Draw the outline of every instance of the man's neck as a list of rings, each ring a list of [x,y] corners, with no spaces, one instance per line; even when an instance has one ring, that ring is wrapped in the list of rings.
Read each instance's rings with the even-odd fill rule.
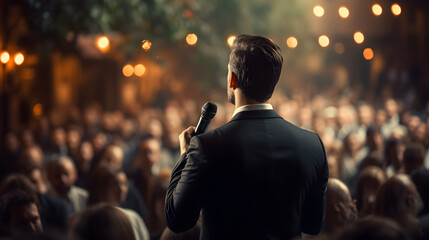
[[[269,100],[265,101],[266,102],[261,102],[245,97],[244,94],[241,93],[241,91],[239,92],[236,91],[235,94],[235,109],[236,109],[242,106],[253,104],[260,104],[269,103]]]

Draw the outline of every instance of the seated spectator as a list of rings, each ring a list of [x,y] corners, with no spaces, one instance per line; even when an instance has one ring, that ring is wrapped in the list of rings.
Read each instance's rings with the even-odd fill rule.
[[[39,146],[35,145],[34,145],[24,149],[21,155],[19,162],[19,167],[23,165],[37,165],[41,167],[43,167],[44,161],[44,154],[42,150]]]
[[[24,175],[33,183],[36,188],[37,192],[41,193],[46,194],[48,190],[47,184],[47,180],[43,168],[37,165],[21,165],[19,170],[19,174],[20,173]]]
[[[88,192],[81,188],[74,185],[75,181],[76,183],[77,175],[76,168],[71,158],[67,156],[60,156],[58,155],[52,158],[48,164],[48,178],[52,186],[50,193],[51,196],[58,198],[66,202],[68,211],[70,215],[77,212],[83,210],[86,206],[88,196]]]
[[[425,150],[422,144],[418,143],[415,143],[408,145],[405,150],[403,158],[403,172],[409,175],[414,171],[417,169],[425,167],[424,166],[424,164]]]
[[[356,204],[359,215],[359,217],[363,217],[372,214],[377,194],[377,193],[382,185],[386,180],[386,176],[382,169],[374,166],[371,166],[364,169],[359,175],[357,182],[355,194],[356,200]]]
[[[348,187],[344,183],[337,179],[331,178],[328,182],[327,188],[326,199],[326,216],[324,225],[323,230],[326,233],[330,233],[351,223],[356,220],[357,216],[357,212],[355,204],[352,200]]]
[[[334,239],[337,240],[411,240],[403,229],[395,222],[391,220],[384,218],[376,217],[370,216],[372,217],[366,217],[347,227],[337,235]]]
[[[2,135],[2,141],[0,147],[0,181],[4,179],[7,175],[17,170],[17,164],[21,154],[19,141],[18,137],[15,132],[9,131],[8,132],[7,131],[3,137]]]
[[[40,205],[40,215],[42,223],[45,229],[61,230],[65,230],[67,217],[67,212],[65,203],[62,201],[51,197],[42,193],[36,192],[36,186],[32,184],[28,178],[23,175],[17,174],[9,175],[2,183],[0,187],[0,196],[9,192],[13,191],[20,190],[31,196],[32,198],[37,199]]]
[[[143,220],[134,210],[119,208],[120,204],[125,201],[128,190],[128,183],[126,175],[122,170],[108,165],[101,165],[95,169],[91,178],[89,189],[88,207],[101,203],[106,203],[112,206],[117,207],[123,211],[130,221],[133,228],[136,240],[149,239],[149,233]]]
[[[386,173],[389,178],[399,172],[402,166],[403,155],[404,149],[405,151],[405,146],[401,140],[397,139],[389,139],[386,143],[386,144],[384,152],[384,157],[387,165],[386,168]]]
[[[5,235],[13,237],[23,237],[29,234],[34,233],[38,233],[43,232],[43,229],[40,216],[36,198],[22,191],[17,190],[8,192],[1,196],[0,201],[0,223],[2,226],[1,228],[6,230]]]
[[[404,229],[412,239],[417,239],[420,235],[420,230],[419,223],[415,215],[421,210],[422,203],[419,195],[413,183],[407,175],[401,174],[397,174],[389,179],[383,184],[378,193],[376,198],[374,215],[389,218],[395,221],[400,225],[404,227]]]
[[[68,235],[70,240],[90,240],[94,239],[113,240],[135,240],[133,229],[131,224],[127,216],[122,211],[115,207],[105,204],[100,204],[88,208],[72,217],[70,221]]]

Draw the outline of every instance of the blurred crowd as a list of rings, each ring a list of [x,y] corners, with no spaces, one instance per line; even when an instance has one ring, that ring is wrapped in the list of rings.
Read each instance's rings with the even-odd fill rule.
[[[74,239],[199,239],[199,224],[184,234],[174,234],[166,228],[163,210],[165,194],[169,184],[171,171],[180,154],[178,136],[185,128],[197,124],[200,106],[192,100],[170,100],[162,107],[146,107],[132,113],[120,111],[106,111],[96,104],[88,105],[82,109],[72,108],[68,111],[51,110],[45,115],[35,117],[18,131],[8,131],[2,138],[1,146],[0,193],[0,236],[25,237],[28,232],[43,232]],[[388,239],[428,239],[429,219],[429,106],[417,109],[405,99],[386,97],[365,98],[353,91],[337,94],[328,90],[322,94],[298,90],[288,94],[277,91],[271,101],[274,108],[283,118],[298,126],[316,132],[324,143],[330,174],[327,192],[326,218],[320,238],[357,239],[372,239],[384,237]],[[234,110],[233,105],[222,101],[217,103],[219,111],[209,126],[213,129],[228,122]]]

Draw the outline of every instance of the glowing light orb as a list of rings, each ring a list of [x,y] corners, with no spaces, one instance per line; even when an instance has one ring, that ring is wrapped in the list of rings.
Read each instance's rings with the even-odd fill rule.
[[[338,12],[340,16],[340,17],[344,19],[349,17],[349,11],[347,7],[343,6],[341,6],[338,11]]]
[[[134,67],[134,71],[135,75],[140,76],[142,76],[146,71],[146,69],[144,65],[140,64],[139,64]]]
[[[102,51],[106,51],[108,48],[110,44],[110,43],[109,39],[105,36],[102,36],[97,39],[97,47]]]
[[[148,51],[151,47],[152,43],[148,40],[143,40],[142,43],[142,49],[145,49],[143,50]]]
[[[322,47],[326,47],[328,46],[330,42],[328,37],[325,35],[321,35],[318,40],[320,46]]]
[[[382,10],[383,11],[381,6],[378,4],[374,4],[372,7],[372,11],[374,15],[378,16],[382,14]]]
[[[0,59],[3,64],[5,64],[10,60],[10,56],[8,52],[5,51],[1,53]]]
[[[187,44],[191,45],[195,45],[197,43],[198,39],[197,35],[193,33],[191,33],[186,36],[186,40]]]
[[[292,48],[296,48],[298,44],[298,42],[296,38],[294,37],[290,37],[288,38],[287,38],[286,42],[288,47],[294,49]]]
[[[354,41],[358,44],[360,44],[364,42],[364,37],[363,33],[358,31],[359,32],[355,32],[353,38],[354,36]]]
[[[131,77],[133,74],[134,70],[133,66],[132,66],[129,64],[128,64],[124,66],[122,70],[124,76],[127,77]]]
[[[374,56],[373,50],[370,48],[366,48],[365,50],[364,48],[363,55],[366,60],[371,60]]]
[[[400,5],[395,3],[395,4],[392,5],[391,8],[392,13],[396,16],[400,15],[402,11]]]
[[[232,47],[233,44],[236,38],[236,36],[234,35],[232,35],[228,37],[227,42],[228,46],[231,47]]]
[[[322,6],[318,5],[317,5],[313,8],[313,12],[316,17],[322,17],[324,14],[324,8]]]
[[[20,53],[15,54],[14,60],[16,64],[16,65],[20,65],[23,64],[24,60],[24,56],[23,54],[19,52]]]

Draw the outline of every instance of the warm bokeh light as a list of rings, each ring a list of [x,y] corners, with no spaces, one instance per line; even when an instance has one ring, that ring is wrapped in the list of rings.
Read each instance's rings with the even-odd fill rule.
[[[320,46],[323,47],[327,47],[329,44],[329,38],[325,35],[323,35],[319,37],[318,41]]]
[[[378,4],[374,4],[372,7],[372,11],[374,15],[378,16],[382,14],[382,7]]]
[[[401,13],[401,8],[399,4],[396,3],[392,5],[391,8],[392,13],[396,16],[400,15]]]
[[[367,48],[363,51],[363,55],[366,60],[371,60],[374,56],[373,50],[371,48]]]
[[[341,18],[345,18],[344,19],[349,17],[349,11],[347,7],[343,6],[341,6],[338,11],[339,14]]]
[[[232,36],[229,36],[227,40],[227,43],[231,48],[236,38],[236,36],[234,35],[230,35]]]
[[[345,48],[343,44],[339,42],[338,42],[334,44],[334,49],[337,54],[343,54],[345,50]]]
[[[5,51],[1,53],[1,55],[0,59],[3,64],[5,64],[10,60],[10,56],[8,52]]]
[[[193,33],[191,33],[187,35],[186,38],[186,42],[190,45],[195,45],[197,43],[198,39],[197,35]]]
[[[124,76],[129,77],[131,77],[133,74],[134,70],[133,66],[132,66],[129,64],[128,64],[124,66],[122,70]]]
[[[102,51],[106,51],[108,49],[109,45],[109,40],[106,36],[102,36],[97,39],[97,47]]]
[[[43,108],[42,104],[38,103],[34,105],[33,110],[33,115],[37,117],[41,116],[43,113]]]
[[[322,6],[318,5],[317,5],[313,8],[313,12],[316,17],[322,17],[324,14],[324,8]]]
[[[139,64],[134,67],[134,71],[135,75],[140,76],[141,76],[145,73],[146,69],[144,65],[140,64]]]
[[[296,48],[298,44],[298,42],[296,38],[294,37],[289,37],[286,42],[288,47],[291,48]]]
[[[145,49],[143,50],[148,51],[151,47],[152,43],[148,40],[143,40],[142,43],[142,49]]]
[[[354,41],[358,44],[360,44],[364,42],[364,37],[363,33],[358,31],[359,32],[355,32],[353,38],[354,36]]]
[[[23,54],[19,52],[20,53],[16,53],[14,57],[14,62],[15,60],[16,65],[21,65],[24,61],[24,56]]]

